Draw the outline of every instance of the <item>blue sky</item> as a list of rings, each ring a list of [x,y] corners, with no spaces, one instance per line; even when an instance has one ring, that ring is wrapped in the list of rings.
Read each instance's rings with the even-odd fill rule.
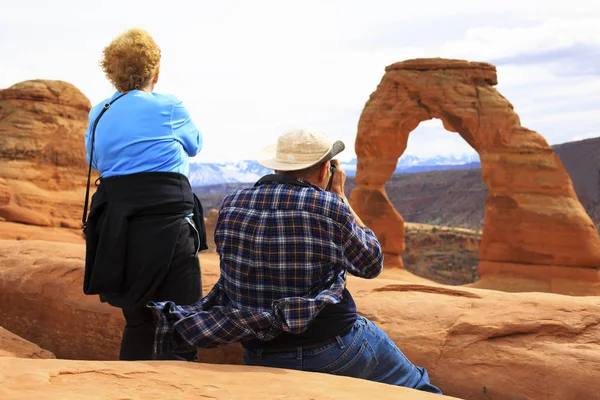
[[[352,158],[358,120],[364,104],[383,76],[385,65],[415,57],[444,57],[496,63],[499,77],[498,90],[513,103],[523,125],[542,134],[552,144],[600,135],[600,2],[575,0],[553,3],[532,0],[403,2],[397,1],[282,1],[107,1],[20,1],[0,4],[0,89],[30,78],[59,79],[73,83],[96,104],[113,93],[98,64],[103,48],[118,34],[131,27],[147,28],[162,49],[161,77],[156,91],[176,94],[184,101],[205,137],[205,147],[197,159],[205,161],[247,160],[284,130],[299,125],[317,126],[348,144],[344,159]],[[438,120],[422,123],[410,136],[407,153],[424,157],[473,151],[455,134],[445,132]]]

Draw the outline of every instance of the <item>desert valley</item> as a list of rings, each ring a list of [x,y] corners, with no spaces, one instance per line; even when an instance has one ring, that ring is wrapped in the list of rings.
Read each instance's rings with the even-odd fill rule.
[[[600,391],[600,213],[600,138],[550,147],[542,135],[523,127],[511,103],[494,88],[499,78],[492,64],[443,59],[415,59],[388,65],[380,83],[366,103],[358,124],[355,148],[358,157],[356,176],[348,180],[347,190],[352,206],[377,235],[385,252],[384,273],[374,280],[348,279],[360,312],[381,326],[412,361],[427,368],[433,380],[448,397],[479,400],[593,400]],[[77,87],[63,81],[31,80],[0,90],[0,397],[4,399],[33,398],[61,399],[104,398],[320,399],[325,398],[437,399],[435,395],[344,377],[242,366],[240,345],[199,351],[199,362],[117,362],[123,319],[121,312],[82,292],[85,247],[79,228],[87,173],[83,140],[91,103]],[[440,119],[446,129],[459,135],[479,153],[481,168],[394,175],[397,160],[405,152],[409,135],[423,120]],[[204,204],[207,230],[211,235],[222,196],[251,182],[194,188]],[[208,292],[220,274],[213,241],[200,256],[204,293]],[[329,397],[321,396],[323,387],[329,388]]]

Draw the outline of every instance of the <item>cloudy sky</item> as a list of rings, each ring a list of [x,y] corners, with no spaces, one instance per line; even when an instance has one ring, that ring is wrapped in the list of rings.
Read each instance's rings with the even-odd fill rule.
[[[331,0],[273,1],[154,1],[104,0],[99,2],[22,0],[0,4],[0,89],[30,78],[57,79],[72,82],[95,104],[113,93],[98,64],[104,46],[123,31],[131,27],[147,28],[162,49],[161,76],[156,91],[175,94],[183,100],[206,139],[199,160],[212,161],[251,159],[259,148],[271,142],[279,133],[293,126],[318,126],[334,137],[342,138],[350,147],[343,158],[352,158],[357,124],[363,106],[383,75],[386,64],[418,57],[443,57],[492,62],[498,67],[499,91],[512,102],[524,125],[541,133],[552,144],[600,136],[600,1],[556,1],[514,0],[488,1],[432,0],[427,2]],[[410,136],[407,153],[423,157],[473,152],[458,136],[444,131],[439,120],[422,123]]]

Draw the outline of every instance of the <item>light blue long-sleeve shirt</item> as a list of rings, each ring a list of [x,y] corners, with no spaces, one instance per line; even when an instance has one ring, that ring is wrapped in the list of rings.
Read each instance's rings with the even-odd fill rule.
[[[100,172],[102,177],[125,175],[143,172],[174,172],[189,176],[189,158],[198,154],[202,147],[203,139],[182,102],[172,95],[134,90],[117,100],[102,116],[96,128],[93,167]],[[89,125],[86,132],[85,143],[88,163],[91,146],[91,131],[95,120],[106,103],[121,95],[117,91],[112,97],[94,106],[89,113]]]

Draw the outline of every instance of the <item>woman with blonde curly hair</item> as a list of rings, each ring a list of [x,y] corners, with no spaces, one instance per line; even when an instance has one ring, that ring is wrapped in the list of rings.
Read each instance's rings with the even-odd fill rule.
[[[112,96],[91,109],[85,143],[89,165],[100,172],[98,188],[92,199],[89,217],[86,222],[87,200],[83,218],[86,238],[86,262],[84,289],[85,294],[99,294],[102,301],[122,309],[126,321],[120,351],[120,360],[153,359],[155,328],[151,311],[145,306],[148,301],[172,300],[179,304],[192,304],[201,299],[201,276],[197,252],[206,248],[206,236],[201,205],[192,191],[189,179],[189,157],[195,156],[202,148],[202,137],[181,101],[172,95],[158,94],[153,91],[159,77],[161,51],[147,31],[132,28],[116,38],[105,48],[101,66],[107,77],[117,90]],[[195,360],[195,350],[182,349],[162,358]]]

